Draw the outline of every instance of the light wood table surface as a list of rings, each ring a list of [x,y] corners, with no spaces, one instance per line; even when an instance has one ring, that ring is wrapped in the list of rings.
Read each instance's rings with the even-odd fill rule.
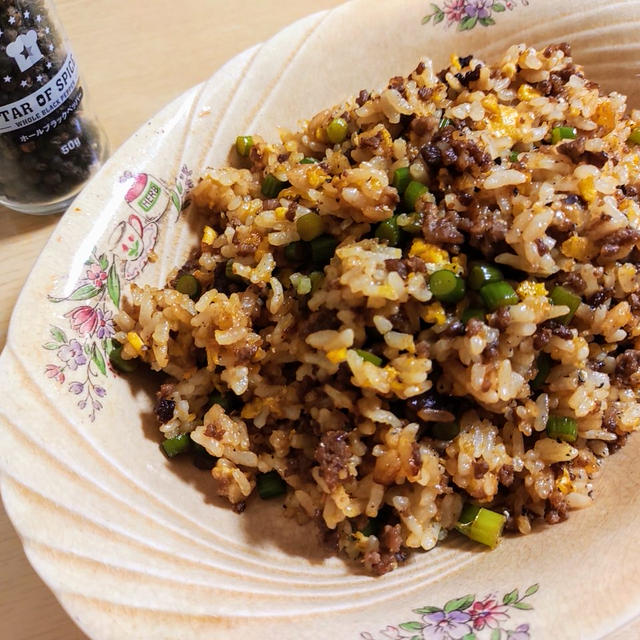
[[[232,56],[265,39],[300,17],[341,4],[342,0],[170,0],[58,0],[56,4],[80,66],[93,108],[106,130],[113,151],[147,120],[171,100],[190,87],[204,80]],[[0,505],[0,640],[77,640],[85,637],[61,608],[54,597],[28,564],[15,531]],[[0,207],[0,350],[4,346],[11,313],[20,290],[37,257],[58,221],[60,216],[31,216],[14,213]]]

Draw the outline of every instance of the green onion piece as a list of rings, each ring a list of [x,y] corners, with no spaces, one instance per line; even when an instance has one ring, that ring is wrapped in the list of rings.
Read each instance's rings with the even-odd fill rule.
[[[632,131],[627,141],[633,144],[640,145],[640,127],[635,127]]]
[[[285,259],[289,262],[295,263],[303,261],[306,256],[308,251],[308,247],[303,242],[297,241],[291,243],[285,247],[284,252]]]
[[[370,352],[363,350],[359,349],[355,349],[356,353],[364,360],[369,362],[381,368],[383,362],[382,358]]]
[[[537,373],[530,384],[533,390],[537,390],[541,389],[549,374],[551,367],[551,357],[545,352],[541,352],[536,361]]]
[[[191,445],[191,450],[193,458],[193,463],[195,467],[201,470],[211,470],[215,465],[217,459],[209,454],[205,448],[192,440]]]
[[[253,145],[254,144],[252,136],[238,136],[236,140],[236,149],[239,154],[244,157],[248,156]]]
[[[573,317],[581,302],[581,298],[562,286],[556,286],[550,294],[550,298],[553,304],[557,306],[561,305],[569,307],[569,313],[555,319],[563,324],[568,324]]]
[[[234,261],[230,258],[225,265],[225,276],[231,281],[236,283],[241,284],[245,283],[245,279],[237,274],[233,272],[233,267]]]
[[[513,163],[518,161],[518,159],[519,153],[516,151],[511,151],[509,155],[509,161]]]
[[[262,183],[261,190],[263,195],[267,198],[274,198],[285,188],[290,184],[282,181],[271,174],[267,174]]]
[[[128,359],[124,359],[122,356],[123,345],[119,344],[113,348],[109,353],[109,359],[114,368],[123,373],[129,373],[136,370],[139,362],[138,358]]]
[[[191,439],[189,434],[187,433],[162,441],[162,446],[167,456],[171,458],[187,451],[189,447]]]
[[[414,236],[422,233],[423,215],[417,212],[407,214],[401,214],[397,216],[397,222],[402,231]]]
[[[347,135],[348,125],[346,121],[342,118],[334,118],[327,127],[326,131],[329,141],[333,144],[338,144],[344,141]]]
[[[324,273],[320,271],[312,271],[309,275],[311,282],[311,292],[314,293],[321,285],[324,279]]]
[[[576,129],[574,127],[564,126],[553,127],[551,134],[551,140],[553,145],[564,139],[575,139],[577,135]]]
[[[324,231],[324,222],[320,215],[313,213],[307,213],[296,220],[296,227],[298,234],[302,240],[309,242],[321,235]]]
[[[286,494],[286,484],[277,472],[274,470],[267,473],[259,473],[256,478],[257,488],[260,498],[266,500]]]
[[[468,504],[464,508],[456,527],[458,531],[473,540],[486,545],[492,548],[497,545],[501,537],[504,526],[506,522],[506,516],[476,505]]]
[[[338,243],[337,239],[330,235],[322,235],[311,241],[311,250],[312,260],[315,265],[323,265],[328,263],[333,256]]]
[[[304,157],[300,162],[300,164],[314,164],[318,163],[318,160],[312,157]]]
[[[207,406],[207,410],[216,404],[220,405],[227,413],[232,409],[232,405],[231,398],[228,394],[224,394],[218,391],[214,391],[209,395],[209,400]]]
[[[547,422],[546,429],[547,435],[551,438],[559,439],[571,443],[575,442],[578,436],[577,424],[575,420],[568,417],[556,416],[550,415]]]
[[[398,227],[397,216],[393,216],[388,219],[381,222],[376,226],[375,237],[381,240],[387,240],[389,246],[397,246],[400,240],[400,231]]]
[[[438,127],[440,129],[441,129],[447,126],[451,123],[451,120],[450,119],[443,116],[440,121]]]
[[[429,191],[425,185],[419,182],[411,180],[407,186],[404,193],[404,202],[408,209],[412,211],[415,210],[417,201]]]
[[[429,279],[429,287],[435,298],[441,302],[452,303],[457,303],[464,297],[466,289],[464,280],[449,270],[440,270],[433,273]]]
[[[289,279],[292,285],[295,289],[298,295],[305,295],[311,292],[312,288],[312,283],[310,277],[299,273],[295,273],[290,276]]]
[[[201,289],[199,281],[191,274],[183,274],[175,281],[174,286],[175,290],[188,296],[193,300],[199,298]]]
[[[478,292],[483,286],[492,282],[497,282],[504,279],[503,275],[499,269],[495,266],[482,263],[478,264],[474,264],[469,271],[468,282],[469,287]]]
[[[409,167],[402,167],[395,170],[393,175],[392,182],[392,186],[394,186],[400,195],[404,194],[407,187],[411,181],[411,179]]]
[[[476,318],[484,322],[485,316],[485,310],[478,308],[473,308],[469,307],[463,311],[461,315],[461,322],[466,325],[471,318]]]
[[[360,532],[363,536],[367,537],[373,535],[377,535],[379,531],[380,527],[380,522],[375,518],[370,518],[365,526]]]
[[[504,281],[492,282],[483,286],[480,290],[480,294],[485,304],[490,311],[495,311],[499,308],[519,303],[519,298],[510,284]]]
[[[435,422],[431,427],[431,435],[434,439],[446,441],[452,440],[454,438],[459,434],[460,430],[459,426],[457,422],[451,422],[447,423],[443,422]]]

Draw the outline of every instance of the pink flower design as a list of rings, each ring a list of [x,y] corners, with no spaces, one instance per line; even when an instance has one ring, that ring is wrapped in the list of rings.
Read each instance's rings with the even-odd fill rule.
[[[469,625],[470,616],[467,612],[456,610],[447,613],[441,610],[423,616],[423,620],[426,624],[422,631],[424,640],[459,640],[472,631]]]
[[[95,332],[99,322],[98,312],[90,306],[85,305],[78,307],[63,315],[70,319],[71,328],[82,336],[91,335]]]
[[[60,367],[55,365],[47,365],[45,369],[45,375],[49,378],[55,378],[61,385],[65,381],[65,377]]]
[[[89,268],[86,273],[87,278],[96,288],[101,289],[104,285],[108,277],[107,273],[103,270],[99,264],[94,263]]]
[[[458,22],[462,19],[465,14],[465,0],[449,0],[445,2],[444,9],[445,14],[449,23]]]
[[[490,628],[495,628],[499,627],[502,621],[510,618],[505,611],[505,607],[497,604],[494,598],[488,598],[483,601],[479,600],[473,603],[468,611],[475,629],[482,630],[486,625]]]
[[[73,339],[69,343],[61,346],[57,353],[58,358],[64,362],[68,368],[75,371],[80,366],[82,366],[88,362],[83,350],[82,345],[77,340]]]

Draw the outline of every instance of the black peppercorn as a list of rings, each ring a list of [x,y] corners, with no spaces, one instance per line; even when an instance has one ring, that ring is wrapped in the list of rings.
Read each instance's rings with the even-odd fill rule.
[[[106,154],[106,143],[94,118],[88,113],[75,59],[57,24],[50,2],[39,0],[0,0],[0,203],[20,211],[35,213],[46,213],[64,208],[98,167]]]

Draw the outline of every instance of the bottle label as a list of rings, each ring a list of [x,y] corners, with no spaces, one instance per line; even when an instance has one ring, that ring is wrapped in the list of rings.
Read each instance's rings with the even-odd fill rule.
[[[48,82],[33,93],[6,105],[0,105],[0,134],[16,131],[33,125],[43,120],[62,105],[74,91],[78,83],[78,68],[73,55],[69,52],[58,72]],[[27,137],[27,139],[38,134],[35,133]],[[77,103],[82,97],[80,92]]]

